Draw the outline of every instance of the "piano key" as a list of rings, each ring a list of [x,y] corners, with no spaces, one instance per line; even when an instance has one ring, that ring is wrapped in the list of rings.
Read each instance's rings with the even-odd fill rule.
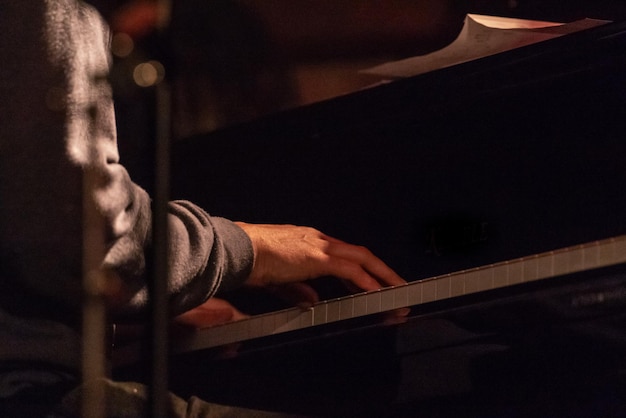
[[[465,275],[465,294],[469,294],[477,292],[479,289],[479,278],[480,274],[479,269],[473,269],[468,271]]]
[[[408,301],[409,305],[414,305],[421,304],[423,299],[422,296],[422,290],[423,282],[419,281],[420,282],[415,282],[411,284],[408,290]]]
[[[537,275],[536,279],[541,279],[554,276],[554,255],[552,251],[550,253],[539,256],[536,258],[537,262]]]
[[[493,268],[490,267],[486,268],[482,268],[478,270],[478,275],[477,290],[480,291],[489,290],[493,289]]]
[[[537,260],[538,256],[535,255],[524,259],[524,263],[523,282],[528,282],[536,280],[538,277],[538,265],[537,267],[538,262]]]
[[[354,305],[353,312],[355,317],[363,316],[363,315],[367,314],[367,310],[366,299],[363,297],[355,297],[354,301]]]
[[[509,285],[509,263],[501,263],[494,266],[493,273],[493,287],[496,288],[504,287]]]
[[[314,304],[313,311],[313,324],[316,325],[324,324],[326,323],[327,315],[327,306],[326,302],[322,302],[315,305]]]
[[[508,279],[510,285],[518,284],[523,282],[524,272],[524,263],[521,261],[512,261],[508,263]]]
[[[211,347],[263,336],[289,331],[403,307],[407,307],[433,301],[522,282],[535,280],[626,262],[626,236],[610,239],[517,259],[414,282],[408,284],[319,303],[309,310],[291,309],[271,313],[201,330],[195,335],[183,339],[174,347],[178,352]]]
[[[221,335],[220,338],[225,344],[240,341],[247,339],[249,334],[248,329],[248,321],[244,319],[245,320],[241,320],[229,323],[229,327],[217,327]]]
[[[590,244],[592,245],[587,245],[583,247],[583,269],[589,269],[594,268],[598,266],[598,244]]]
[[[465,275],[464,273],[455,274],[451,275],[450,280],[450,295],[451,297],[464,295],[465,293],[464,285]]]
[[[427,280],[423,283],[422,292],[422,303],[425,303],[437,300],[437,285],[435,280]]]
[[[257,316],[246,319],[249,323],[248,328],[248,338],[256,338],[267,334],[267,330],[265,329],[263,324],[264,320],[263,315],[259,315],[261,316]]]
[[[584,250],[583,246],[578,246],[568,251],[567,250],[568,265],[571,272],[581,271],[584,267]]]
[[[381,302],[381,307],[380,305],[381,312],[389,311],[395,308],[394,298],[394,294],[395,288],[390,288],[386,289],[382,289],[380,292]]]
[[[615,248],[613,240],[610,240],[603,245],[598,245],[598,262],[599,266],[604,266],[610,264],[615,258]]]
[[[439,300],[450,298],[451,294],[451,290],[450,275],[447,275],[442,277],[436,281],[436,299]]]
[[[297,309],[291,309],[284,311],[284,315],[280,317],[284,320],[276,328],[275,333],[279,333],[296,330],[296,329],[300,329],[300,318],[301,312]]]
[[[558,276],[567,274],[572,272],[569,262],[570,258],[567,251],[562,250],[560,251],[555,251],[553,257],[553,268],[552,272],[553,276]]]
[[[330,301],[327,304],[327,317],[326,319],[328,323],[333,322],[341,320],[340,309],[340,301],[337,299]]]
[[[269,336],[276,328],[275,319],[275,315],[263,315],[262,326],[265,331],[266,329],[266,332]]]
[[[401,308],[410,306],[408,299],[409,289],[410,284],[406,284],[408,285],[403,285],[397,286],[392,294],[394,295],[394,308]]]
[[[343,298],[340,303],[340,315],[342,319],[349,319],[353,317],[354,317],[354,296],[349,296],[344,298]]]
[[[616,260],[616,261],[623,262],[626,260],[626,239],[623,237],[616,237],[614,240],[614,252]]]
[[[367,314],[377,313],[381,312],[381,297],[379,291],[376,291],[365,294],[366,302],[366,310]]]
[[[303,328],[313,326],[313,308],[309,308],[307,309],[303,309],[299,314],[299,319],[300,327]],[[297,308],[295,309],[299,309],[301,308]]]

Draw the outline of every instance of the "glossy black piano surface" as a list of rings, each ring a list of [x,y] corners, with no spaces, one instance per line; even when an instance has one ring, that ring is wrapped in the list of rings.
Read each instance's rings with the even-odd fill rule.
[[[565,277],[537,286],[527,286],[514,292],[487,292],[482,295],[413,307],[411,314],[404,319],[376,315],[186,354],[172,357],[172,388],[180,394],[197,395],[213,401],[266,409],[277,409],[316,416],[354,417],[492,417],[621,416],[626,406],[625,356],[626,348],[626,277],[621,266],[588,274]]]
[[[401,80],[178,143],[174,148],[173,196],[191,199],[218,215],[255,222],[311,224],[332,235],[369,247],[410,281],[626,233],[626,25],[616,23],[405,80]],[[172,361],[172,386],[182,393],[194,393],[213,400],[336,416],[618,416],[626,410],[626,281],[622,265],[613,268],[416,307],[405,322],[391,325],[377,318],[365,318],[243,345],[233,359],[214,360],[216,350],[194,353]],[[597,301],[582,307],[575,300]]]
[[[291,223],[316,226],[331,235],[370,247],[408,280],[412,280],[617,235],[626,232],[624,187],[626,177],[622,156],[626,156],[625,126],[624,39],[621,23],[579,33],[311,105],[174,144],[173,196],[191,199],[217,215],[254,222]]]

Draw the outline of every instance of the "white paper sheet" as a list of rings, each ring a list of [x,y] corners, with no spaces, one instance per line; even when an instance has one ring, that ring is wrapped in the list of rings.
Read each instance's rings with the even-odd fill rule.
[[[517,48],[608,23],[608,21],[592,19],[585,19],[565,24],[553,22],[538,21],[491,16],[470,14],[466,17],[464,26],[455,40],[447,46],[435,52],[398,61],[387,63],[362,71],[364,74],[380,76],[386,79],[393,79],[409,77]]]

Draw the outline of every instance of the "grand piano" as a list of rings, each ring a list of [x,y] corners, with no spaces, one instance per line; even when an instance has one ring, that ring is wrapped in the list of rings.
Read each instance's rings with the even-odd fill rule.
[[[620,21],[367,89],[198,136],[173,145],[172,197],[193,200],[217,215],[254,222],[305,224],[369,248],[409,281],[409,285],[373,295],[351,295],[330,278],[313,282],[326,301],[308,311],[294,310],[264,296],[242,292],[224,295],[259,317],[254,326],[241,322],[238,328],[201,330],[173,347],[170,388],[181,394],[194,394],[213,401],[320,416],[419,417],[621,416],[626,410],[626,212],[626,83],[626,25]],[[409,306],[410,315],[398,318],[387,311]]]

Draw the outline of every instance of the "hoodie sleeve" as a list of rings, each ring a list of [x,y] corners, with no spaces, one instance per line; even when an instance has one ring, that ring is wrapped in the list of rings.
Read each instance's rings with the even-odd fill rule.
[[[108,29],[93,7],[74,0],[40,0],[25,2],[0,2],[0,21],[4,36],[0,38],[0,95],[0,111],[4,119],[0,125],[0,250],[11,256],[11,277],[17,277],[25,287],[66,304],[78,306],[82,292],[82,277],[93,272],[102,273],[115,297],[111,304],[114,312],[134,314],[143,310],[147,302],[146,256],[151,246],[151,200],[147,193],[132,181],[119,159],[111,88],[107,81],[110,67]],[[231,288],[243,283],[252,268],[253,252],[249,237],[237,226],[228,220],[211,216],[190,201],[169,202],[169,255],[170,271],[168,286],[173,314],[198,306],[219,289]],[[8,263],[2,263],[0,274],[9,269]]]

